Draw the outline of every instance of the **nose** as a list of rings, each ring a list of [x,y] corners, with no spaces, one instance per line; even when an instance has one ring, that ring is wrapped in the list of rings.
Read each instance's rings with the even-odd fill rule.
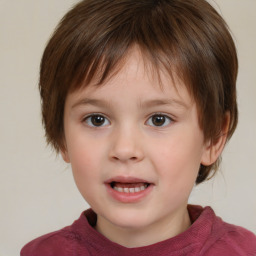
[[[113,135],[113,137],[110,151],[109,152],[110,159],[113,161],[128,162],[137,162],[141,161],[144,157],[143,146],[141,142],[141,137],[139,133],[134,130],[136,129],[127,129],[127,128],[122,130],[116,131]]]

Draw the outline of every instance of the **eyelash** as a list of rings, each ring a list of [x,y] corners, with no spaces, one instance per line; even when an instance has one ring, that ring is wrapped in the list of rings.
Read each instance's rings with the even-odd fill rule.
[[[153,125],[153,124],[149,126],[156,127],[165,127],[169,125],[171,125],[169,124],[175,121],[169,116],[165,114],[161,113],[155,113],[149,117],[146,122],[147,123],[149,123],[151,119],[151,124],[152,122],[152,118],[155,117],[159,117],[164,118],[164,125]],[[166,125],[166,121],[168,120],[168,122]]]
[[[89,115],[84,118],[83,118],[82,122],[85,122],[89,127],[96,128],[105,127],[105,126],[110,124],[110,122],[107,117],[100,113],[94,113],[90,115]],[[150,126],[155,127],[163,127],[167,126],[174,121],[171,117],[165,114],[161,113],[154,113],[149,117],[145,123]],[[154,118],[155,117],[159,118],[164,118],[163,121],[164,121],[164,125],[154,125],[152,122],[152,118]],[[97,117],[102,118],[103,124],[98,125],[98,126],[92,123],[92,119],[93,117]],[[106,121],[106,119],[108,123],[106,124],[104,124]],[[165,124],[167,120],[168,122],[169,123]],[[99,119],[98,121],[100,121]],[[152,124],[149,124],[150,123]]]
[[[98,113],[92,113],[94,114],[89,115],[84,118],[83,118],[82,122],[84,122],[89,126],[93,128],[97,128],[106,126],[105,124],[104,126],[102,125],[99,126],[93,125],[92,120],[93,117],[99,117],[104,118],[104,124],[106,120],[107,120],[109,119],[102,114]],[[110,121],[107,122],[110,124]]]

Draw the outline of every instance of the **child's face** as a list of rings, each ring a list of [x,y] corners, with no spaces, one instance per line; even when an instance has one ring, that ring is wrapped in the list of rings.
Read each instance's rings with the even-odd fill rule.
[[[170,222],[174,225],[179,225],[187,212],[186,207],[188,198],[196,179],[200,164],[208,155],[208,150],[204,143],[204,137],[202,131],[199,127],[196,105],[181,82],[176,80],[177,91],[174,87],[172,80],[166,75],[162,74],[163,89],[145,70],[143,62],[138,52],[134,51],[117,75],[100,87],[92,85],[68,95],[65,106],[64,120],[66,151],[62,152],[64,160],[71,163],[75,181],[82,195],[98,215],[98,228],[104,232],[104,226],[113,229],[122,227],[127,229],[148,230],[163,226]]]

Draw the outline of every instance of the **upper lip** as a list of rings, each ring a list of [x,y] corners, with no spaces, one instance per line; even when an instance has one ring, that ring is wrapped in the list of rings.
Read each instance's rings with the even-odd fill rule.
[[[110,183],[116,182],[121,183],[151,183],[151,182],[144,179],[139,178],[130,176],[115,176],[117,177],[113,177],[105,181],[105,183],[109,184]]]

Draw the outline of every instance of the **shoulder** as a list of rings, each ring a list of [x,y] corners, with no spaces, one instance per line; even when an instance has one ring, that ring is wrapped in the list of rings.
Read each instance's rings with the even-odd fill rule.
[[[54,256],[58,255],[65,256],[78,256],[82,255],[85,256],[89,255],[85,245],[84,241],[82,241],[81,236],[79,232],[76,227],[78,223],[79,226],[79,219],[73,223],[73,224],[62,229],[42,236],[35,239],[30,242],[23,247],[20,253],[20,256]]]
[[[242,227],[230,224],[225,222],[220,218],[215,216],[213,219],[212,227],[210,236],[203,249],[203,255],[209,256],[216,255],[242,256],[256,256],[256,238],[255,234],[248,230]]]
[[[85,256],[89,255],[89,254],[86,248],[81,246],[80,238],[71,232],[70,233],[66,229],[50,233],[35,239],[30,242],[23,247],[20,254],[22,256],[54,256],[58,255],[65,256],[76,256],[81,255]]]
[[[215,247],[217,249],[224,252],[229,253],[228,255],[252,256],[256,256],[256,237],[253,233],[246,229],[239,226],[232,225],[224,222],[223,227],[226,231],[223,235],[216,240]]]
[[[21,256],[43,256],[43,255],[47,256],[51,256],[60,254],[66,256],[64,255],[69,255],[64,251],[69,251],[69,247],[70,245],[64,234],[62,230],[54,232],[53,232],[37,238],[33,240],[24,246],[21,251]]]

